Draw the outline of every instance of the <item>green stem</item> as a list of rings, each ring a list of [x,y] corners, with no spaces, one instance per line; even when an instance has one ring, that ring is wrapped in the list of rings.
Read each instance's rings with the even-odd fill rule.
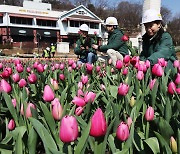
[[[68,154],[72,154],[72,150],[71,145],[70,143],[68,146]]]
[[[148,120],[147,122],[145,135],[146,140],[149,136],[149,125],[150,127]]]

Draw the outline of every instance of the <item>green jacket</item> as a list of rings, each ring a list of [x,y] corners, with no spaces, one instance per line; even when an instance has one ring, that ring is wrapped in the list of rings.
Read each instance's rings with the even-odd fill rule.
[[[54,45],[52,45],[51,48],[51,52],[55,52],[56,50]]]
[[[150,38],[146,33],[143,37],[143,50],[140,55],[140,60],[146,61],[144,60],[149,60],[152,66],[158,62],[158,58],[164,58],[168,63],[168,67],[167,65],[166,70],[172,69],[173,67],[173,63],[177,58],[175,52],[175,50],[172,39],[169,33],[167,32],[165,32],[161,29],[160,29],[156,36],[151,40],[150,39]]]
[[[88,53],[91,52],[95,54],[96,54],[96,49],[95,51],[92,47],[92,44],[94,44],[94,39],[89,37],[85,38],[87,39],[80,37],[81,38],[77,40],[75,50],[74,48],[74,52],[77,56],[78,54],[82,60],[83,59],[87,58]],[[90,49],[86,50],[84,49],[83,51],[81,48],[82,45],[85,49],[88,45],[88,48]]]
[[[108,49],[113,49],[119,52],[123,55],[127,55],[129,54],[128,49],[126,42],[123,41],[122,38],[124,34],[123,33],[120,29],[119,30],[118,28],[114,30],[108,37],[108,41],[107,45],[103,45],[99,47],[99,50],[103,52],[107,52]]]

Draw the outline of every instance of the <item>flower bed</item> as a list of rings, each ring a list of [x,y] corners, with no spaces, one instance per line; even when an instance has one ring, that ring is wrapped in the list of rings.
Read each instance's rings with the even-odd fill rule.
[[[175,73],[172,78],[172,72],[163,73],[166,66],[164,59],[159,59],[158,63],[151,68],[150,64],[147,60],[144,64],[140,63],[138,57],[133,57],[125,56],[123,61],[117,61],[115,68],[107,63],[85,64],[81,66],[77,66],[74,60],[63,60],[55,59],[51,60],[43,59],[36,60],[30,59],[21,60],[17,59],[1,60],[0,64],[1,76],[0,88],[1,92],[0,115],[0,153],[44,153],[48,154],[65,153],[103,153],[115,153],[119,154],[130,153],[177,153],[180,149],[180,100],[179,96],[180,92],[180,66],[179,61],[174,61]]]

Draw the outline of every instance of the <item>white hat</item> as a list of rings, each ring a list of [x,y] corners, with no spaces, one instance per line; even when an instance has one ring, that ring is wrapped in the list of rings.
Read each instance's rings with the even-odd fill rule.
[[[143,24],[158,20],[162,21],[160,20],[162,20],[162,16],[161,15],[158,11],[153,9],[148,9],[150,10],[146,10],[143,15],[142,20],[142,22]]]
[[[47,46],[46,50],[50,50],[49,46],[48,48]]]
[[[82,24],[79,29],[82,31],[84,31],[88,32],[89,30],[89,28],[87,24]]]
[[[116,26],[118,25],[117,19],[114,17],[108,17],[105,22],[105,25],[109,25]]]

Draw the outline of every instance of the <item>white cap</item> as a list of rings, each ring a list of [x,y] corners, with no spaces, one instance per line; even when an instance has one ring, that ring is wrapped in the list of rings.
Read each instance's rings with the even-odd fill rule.
[[[161,15],[158,11],[153,9],[148,9],[150,10],[146,10],[143,15],[142,20],[142,24],[148,23],[154,21],[158,20],[161,21],[162,20],[162,16]]]
[[[116,26],[118,25],[117,19],[114,17],[108,17],[105,22],[105,25],[109,25]]]
[[[82,24],[79,29],[82,31],[84,31],[88,32],[89,30],[89,28],[87,24]]]
[[[50,50],[49,46],[48,48],[47,46],[46,50]]]

